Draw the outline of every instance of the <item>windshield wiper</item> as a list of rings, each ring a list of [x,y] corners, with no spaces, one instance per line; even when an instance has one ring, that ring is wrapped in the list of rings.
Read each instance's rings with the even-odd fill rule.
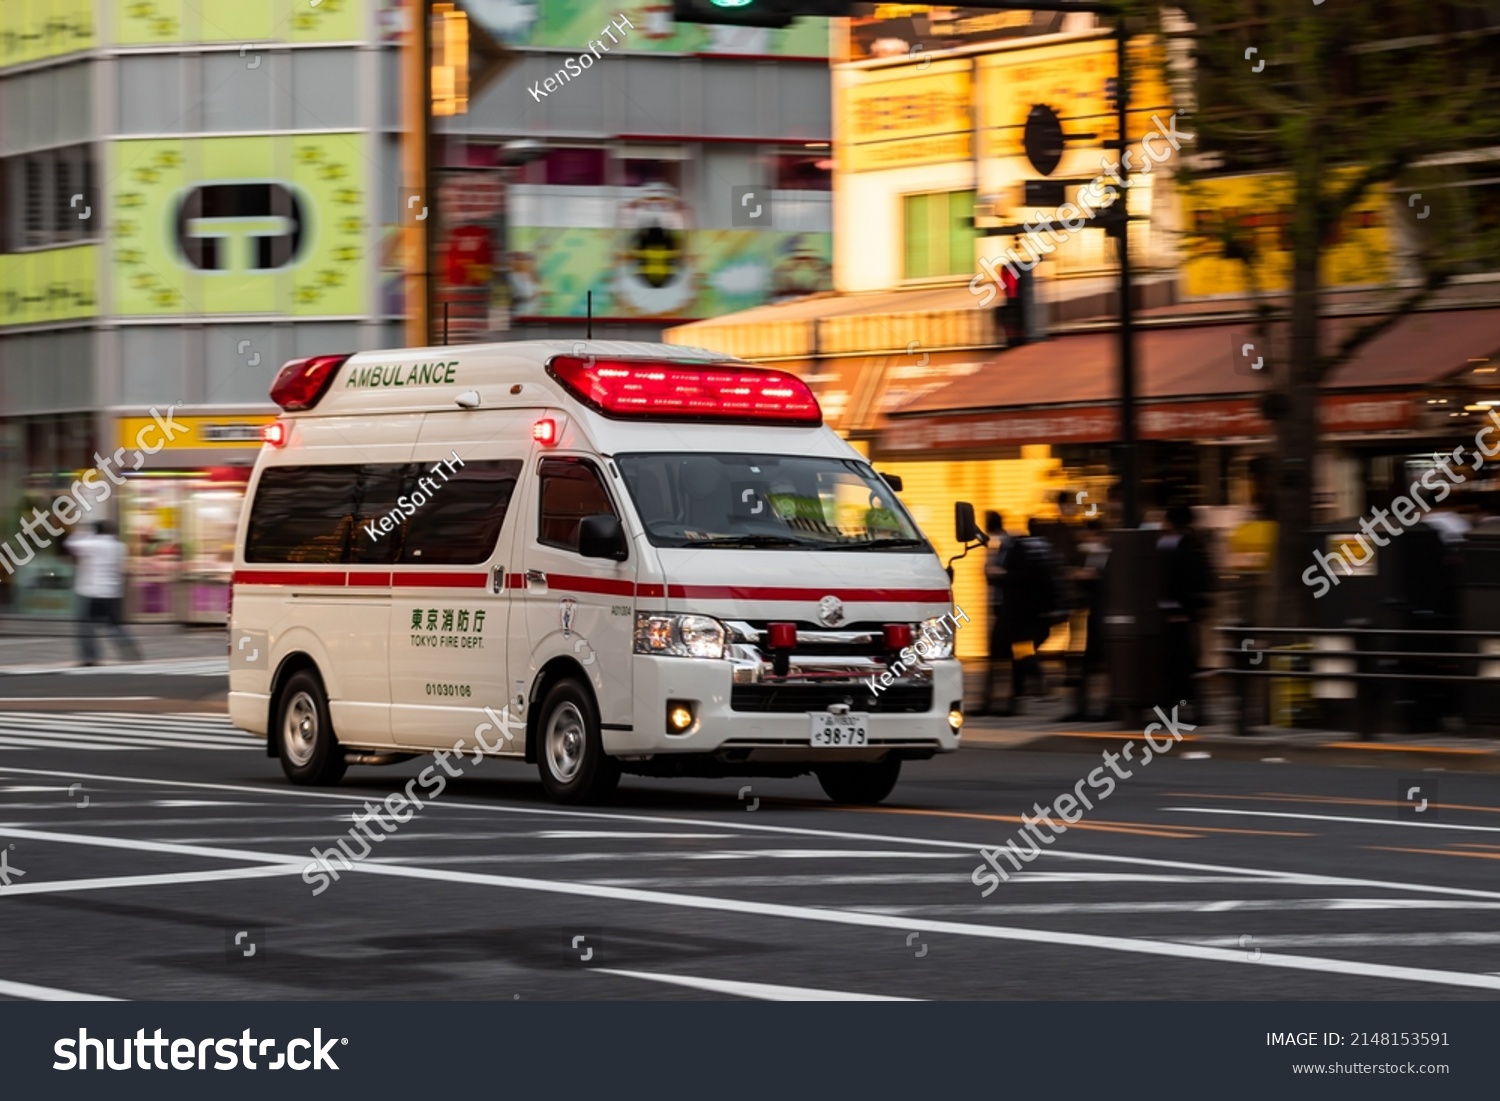
[[[902,538],[888,538],[883,539],[860,541],[831,545],[825,549],[836,550],[867,549],[874,548],[883,549],[887,548],[914,547],[926,547],[927,543],[924,539]]]
[[[754,547],[758,546],[771,547],[808,547],[817,545],[802,540],[786,536],[759,534],[747,534],[743,535],[718,537],[707,539],[689,539],[683,547],[735,546]]]

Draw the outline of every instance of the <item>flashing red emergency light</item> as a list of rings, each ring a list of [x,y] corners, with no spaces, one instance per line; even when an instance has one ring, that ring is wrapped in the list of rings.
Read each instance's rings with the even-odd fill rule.
[[[768,644],[770,649],[791,651],[796,648],[797,630],[795,623],[770,623],[768,627]]]
[[[558,431],[556,421],[551,418],[542,418],[535,422],[532,429],[532,435],[534,440],[546,446],[553,446],[558,440]]]
[[[270,398],[287,411],[302,411],[313,408],[325,394],[339,368],[350,358],[350,354],[317,356],[289,361],[282,367],[270,389]]]
[[[274,447],[283,447],[287,441],[288,435],[288,425],[281,421],[275,421],[262,426],[262,438],[264,443]]]
[[[910,646],[912,642],[913,634],[911,625],[904,623],[899,624],[885,624],[883,628],[883,641],[886,649],[893,652],[898,652]]]
[[[654,361],[554,356],[547,365],[548,372],[576,397],[595,410],[609,417],[771,423],[787,426],[818,426],[823,422],[819,404],[809,388],[799,377],[782,371],[729,364],[689,364]]]

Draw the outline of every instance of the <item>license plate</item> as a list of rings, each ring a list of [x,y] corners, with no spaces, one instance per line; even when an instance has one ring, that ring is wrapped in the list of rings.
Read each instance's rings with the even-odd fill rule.
[[[839,714],[815,712],[811,714],[811,745],[818,746],[857,747],[868,745],[869,715],[862,713]]]

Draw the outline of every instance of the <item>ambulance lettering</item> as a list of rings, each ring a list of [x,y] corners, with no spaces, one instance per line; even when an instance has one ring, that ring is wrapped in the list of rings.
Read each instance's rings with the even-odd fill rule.
[[[486,613],[485,609],[435,609],[412,608],[410,614],[410,640],[413,647],[465,649],[485,648],[482,634]]]

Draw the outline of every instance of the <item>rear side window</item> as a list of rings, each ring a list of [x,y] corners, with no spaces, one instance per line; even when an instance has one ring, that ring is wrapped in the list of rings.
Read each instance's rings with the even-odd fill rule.
[[[412,466],[405,490],[403,507],[416,507],[407,525],[399,560],[402,564],[476,564],[486,561],[493,552],[522,468],[520,460],[468,461],[450,470],[447,466]],[[419,495],[427,499],[417,504]]]
[[[338,564],[345,563],[352,531],[360,468],[356,466],[320,466],[312,467],[276,467],[263,470],[257,488],[246,539],[246,561],[263,563]]]
[[[577,553],[580,521],[587,516],[606,514],[615,515],[615,510],[597,471],[591,464],[578,460],[559,458],[543,460],[540,465],[540,505],[538,541],[545,545]]]
[[[263,470],[252,507],[245,552],[247,562],[333,565],[474,564],[486,561],[496,545],[523,464],[518,460],[486,460],[455,465],[383,464],[278,467]]]

